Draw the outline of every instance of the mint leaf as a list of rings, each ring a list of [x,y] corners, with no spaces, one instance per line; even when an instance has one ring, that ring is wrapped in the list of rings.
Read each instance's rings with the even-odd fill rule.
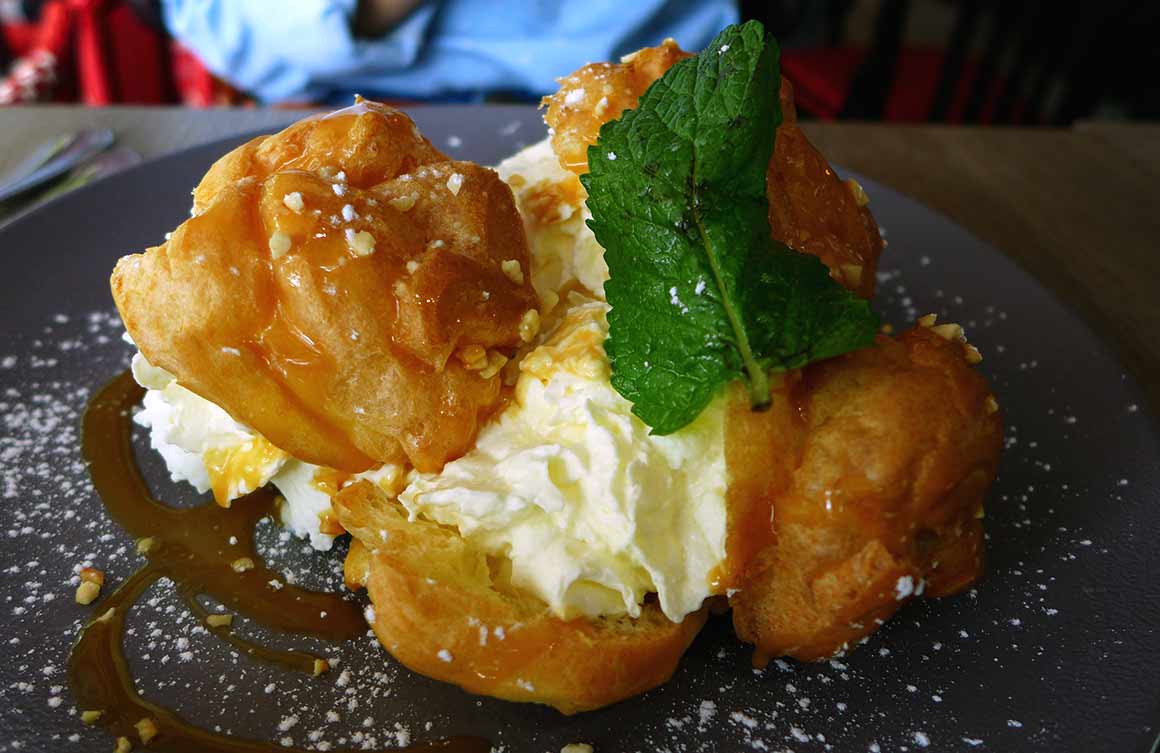
[[[726,28],[703,53],[677,63],[642,95],[637,108],[602,126],[597,143],[588,149],[589,172],[582,177],[592,218],[588,223],[604,250],[610,274],[604,290],[611,308],[605,348],[612,365],[612,383],[656,434],[668,434],[692,422],[725,383],[747,376],[754,408],[769,406],[768,371],[794,368],[871,344],[879,322],[866,303],[834,282],[818,258],[798,253],[771,239],[764,180],[781,118],[776,44],[757,21]]]

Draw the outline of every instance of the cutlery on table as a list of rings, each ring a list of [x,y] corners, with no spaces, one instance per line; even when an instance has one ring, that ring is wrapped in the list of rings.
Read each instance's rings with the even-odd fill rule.
[[[10,199],[57,178],[89,161],[110,147],[115,141],[115,134],[110,129],[89,129],[54,139],[39,146],[16,168],[0,181],[0,202]]]

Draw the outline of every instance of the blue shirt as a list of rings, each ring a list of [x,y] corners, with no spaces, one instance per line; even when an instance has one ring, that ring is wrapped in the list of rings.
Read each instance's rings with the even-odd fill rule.
[[[265,102],[308,101],[328,102],[345,101],[354,93],[383,98],[471,100],[495,91],[514,92],[532,97],[552,93],[559,87],[555,80],[590,62],[615,60],[629,52],[673,36],[683,48],[698,52],[725,26],[738,20],[733,0],[445,0],[423,3],[385,36],[367,39],[354,36],[352,26],[357,0],[162,0],[164,19],[172,35],[196,53],[211,72]]]

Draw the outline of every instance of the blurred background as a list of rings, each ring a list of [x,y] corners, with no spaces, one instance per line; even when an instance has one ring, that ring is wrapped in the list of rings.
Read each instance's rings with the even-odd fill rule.
[[[781,41],[783,74],[794,83],[800,115],[811,118],[1028,125],[1067,125],[1082,119],[1156,119],[1160,114],[1160,44],[1160,1],[1127,0],[1075,3],[987,0],[848,0],[782,1],[684,0],[495,2],[483,0],[0,0],[0,105],[54,103],[213,106],[305,106],[347,103],[353,93],[400,102],[534,102],[555,89],[554,79],[590,61],[607,60],[671,36],[688,50],[700,50],[721,27],[738,19],[759,18]]]

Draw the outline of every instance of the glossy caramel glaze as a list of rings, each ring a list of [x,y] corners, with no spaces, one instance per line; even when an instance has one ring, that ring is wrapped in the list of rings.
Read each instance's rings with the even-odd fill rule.
[[[727,439],[734,482],[741,475],[759,496],[751,498],[739,517],[748,521],[738,537],[772,538],[772,545],[756,551],[745,541],[742,573],[732,573],[740,589],[731,599],[738,636],[756,644],[755,662],[783,654],[806,660],[824,658],[856,644],[913,597],[955,594],[978,579],[984,570],[983,499],[995,476],[1002,439],[1001,417],[984,378],[968,365],[966,345],[921,326],[895,338],[879,335],[875,346],[809,366],[799,380],[779,388],[786,415],[752,413],[744,434]],[[733,465],[739,454],[764,457],[763,465]]]
[[[773,238],[800,252],[817,256],[828,266],[834,279],[867,299],[874,294],[876,263],[884,247],[875,220],[866,205],[866,195],[856,183],[840,180],[823,156],[813,147],[797,125],[792,86],[784,77],[781,81],[780,97],[783,119],[776,133],[774,151],[767,172],[767,196],[769,200],[769,219]],[[578,173],[587,172],[587,148],[596,142],[601,125],[620,116],[625,109],[635,107],[641,94],[672,65],[690,56],[669,39],[661,46],[642,49],[618,63],[593,63],[560,80],[561,90],[542,101],[548,107],[545,119],[553,130],[552,145],[563,167]]]
[[[298,750],[255,740],[227,737],[190,725],[174,712],[142,698],[136,691],[123,651],[124,622],[130,609],[156,580],[170,578],[187,607],[203,620],[209,615],[196,598],[205,595],[222,604],[227,613],[236,613],[271,628],[336,641],[354,640],[363,634],[366,626],[359,605],[337,594],[312,592],[287,583],[277,590],[268,585],[279,574],[264,566],[255,548],[252,533],[255,522],[272,512],[274,495],[265,489],[241,499],[228,509],[209,503],[190,509],[172,508],[153,499],[133,459],[130,411],[144,393],[127,371],[94,396],[83,419],[83,449],[95,487],[111,517],[137,541],[147,563],[92,608],[96,618],[85,627],[69,658],[69,682],[78,709],[102,711],[97,723],[114,735],[138,740],[135,724],[145,718],[152,719],[159,732],[147,749],[167,753],[268,753]],[[274,650],[239,638],[227,627],[210,627],[211,632],[253,658],[307,673],[316,673],[316,657],[306,653]],[[488,751],[490,743],[476,738],[454,738],[406,750],[454,753]],[[254,565],[240,573],[231,565],[246,556]]]
[[[114,298],[131,337],[151,363],[173,373],[181,384],[216,404],[296,459],[355,473],[385,462],[409,462],[421,471],[436,471],[470,447],[480,426],[500,405],[502,389],[499,375],[470,368],[454,355],[469,346],[512,355],[521,344],[519,322],[537,303],[530,279],[528,247],[510,189],[490,169],[446,158],[431,146],[402,112],[364,102],[355,109],[299,122],[279,134],[250,141],[216,162],[195,191],[194,213],[161,246],[120,259],[111,279]],[[518,263],[521,275],[505,273],[504,263]]]
[[[692,56],[671,39],[666,39],[660,46],[644,48],[624,57],[620,63],[600,62],[587,65],[568,76],[559,78],[560,89],[556,94],[542,98],[541,105],[547,107],[546,121],[552,129],[551,142],[562,166],[576,173],[587,172],[587,148],[596,141],[600,127],[606,122],[618,118],[624,110],[636,107],[641,94],[677,62]]]

